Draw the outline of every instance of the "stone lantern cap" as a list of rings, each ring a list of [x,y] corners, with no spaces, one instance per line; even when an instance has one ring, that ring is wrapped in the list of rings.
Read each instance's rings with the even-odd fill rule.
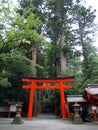
[[[80,107],[81,105],[77,103],[76,103],[72,106],[75,107]]]
[[[23,106],[23,102],[17,102],[16,105],[16,107],[22,107]]]

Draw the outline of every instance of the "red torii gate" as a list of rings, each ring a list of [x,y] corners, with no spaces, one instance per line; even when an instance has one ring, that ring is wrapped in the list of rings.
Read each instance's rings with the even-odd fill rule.
[[[34,90],[37,89],[58,89],[60,90],[61,104],[62,118],[66,118],[66,103],[64,93],[64,89],[70,89],[73,87],[70,85],[66,85],[66,81],[68,84],[68,82],[72,82],[74,78],[74,76],[69,76],[71,77],[67,77],[51,78],[42,78],[26,77],[22,78],[22,82],[27,83],[29,84],[21,86],[25,89],[30,89],[29,105],[28,106],[28,119],[31,119],[32,117],[33,110],[34,98]]]

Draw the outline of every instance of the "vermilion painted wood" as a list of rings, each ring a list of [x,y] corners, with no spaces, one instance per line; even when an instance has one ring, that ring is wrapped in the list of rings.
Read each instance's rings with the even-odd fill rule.
[[[31,87],[30,85],[26,86],[28,85],[23,85],[23,88],[26,89],[60,89],[60,86],[35,86],[33,87],[34,86]],[[65,85],[67,86],[63,85],[63,88],[70,89],[73,87],[70,85]]]
[[[34,100],[34,89],[30,89],[30,95],[29,100],[28,113],[28,119],[31,119],[32,117],[33,108]]]
[[[56,78],[51,79],[53,78],[34,78],[30,77],[26,78],[22,78],[22,82],[26,83],[30,83],[27,85],[26,85],[21,86],[25,89],[30,89],[29,105],[28,108],[28,119],[30,119],[34,116],[32,116],[33,111],[34,97],[34,90],[37,89],[58,89],[60,90],[61,104],[62,118],[66,118],[66,104],[65,100],[64,89],[71,89],[72,87],[71,85],[67,85],[64,83],[68,82],[72,82],[74,78],[74,76],[70,77],[66,77]],[[36,83],[40,83],[44,85],[39,85]],[[53,83],[55,83],[54,85],[50,85]],[[56,84],[58,85],[55,85]]]

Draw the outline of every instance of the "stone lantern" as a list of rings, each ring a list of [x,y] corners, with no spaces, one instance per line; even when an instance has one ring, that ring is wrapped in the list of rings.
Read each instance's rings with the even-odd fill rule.
[[[23,103],[22,102],[18,102],[16,105],[16,115],[14,119],[11,124],[20,124],[24,123],[21,117],[21,109],[23,105],[22,106]]]
[[[73,123],[78,124],[84,123],[83,122],[79,114],[79,112],[81,105],[80,105],[77,103],[76,102],[73,106],[74,111],[75,113]]]

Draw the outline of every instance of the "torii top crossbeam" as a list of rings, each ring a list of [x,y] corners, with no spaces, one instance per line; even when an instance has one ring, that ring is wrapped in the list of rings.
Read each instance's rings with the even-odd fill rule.
[[[34,103],[34,90],[37,89],[59,89],[60,91],[61,102],[62,118],[66,118],[65,106],[66,104],[65,102],[64,89],[70,89],[73,87],[70,85],[68,85],[68,82],[72,82],[74,78],[74,76],[69,76],[71,77],[66,77],[50,78],[40,78],[30,77],[26,77],[22,78],[22,82],[26,83],[26,85],[23,85],[24,90],[25,89],[28,89],[32,90],[30,92],[29,104],[28,109],[28,118],[32,118],[33,106],[32,104]]]
[[[68,88],[69,89],[73,87],[70,85],[66,85],[66,82],[72,82],[74,77],[75,76],[69,76],[71,77],[66,77],[52,78],[41,78],[27,77],[22,78],[23,83],[24,82],[26,82],[31,83],[27,85],[23,85],[23,88],[28,88],[43,89],[59,89],[61,87],[61,83],[63,88]],[[33,82],[33,85],[30,84]]]

